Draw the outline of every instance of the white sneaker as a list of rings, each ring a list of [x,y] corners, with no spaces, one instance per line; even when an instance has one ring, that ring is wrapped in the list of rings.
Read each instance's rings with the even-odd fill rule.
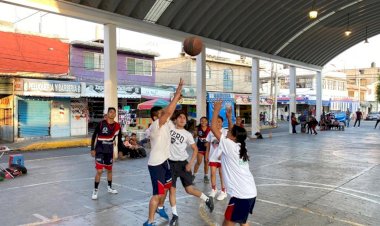
[[[108,186],[108,193],[117,194],[118,194],[118,191],[117,190],[112,188]]]
[[[226,192],[221,191],[219,195],[218,195],[216,199],[220,201],[224,200],[227,196]]]
[[[97,200],[98,196],[98,190],[96,189],[94,189],[92,195],[92,200]]]
[[[210,197],[214,198],[216,195],[218,191],[216,189],[214,190],[213,188],[212,190],[209,194]]]

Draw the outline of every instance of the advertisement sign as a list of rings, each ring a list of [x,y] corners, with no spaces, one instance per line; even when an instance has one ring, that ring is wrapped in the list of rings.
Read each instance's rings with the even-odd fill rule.
[[[141,98],[141,88],[132,86],[121,85],[117,87],[118,98],[127,98],[131,99],[136,98]],[[104,97],[104,85],[92,84],[86,84],[86,88],[85,88],[83,96],[88,97]]]
[[[161,99],[170,100],[171,95],[172,91],[161,89],[156,88],[152,87],[141,87],[141,95],[143,98],[152,99],[160,98]]]
[[[81,93],[81,84],[77,82],[57,81],[47,80],[29,79],[25,79],[19,80],[17,79],[14,84],[15,93],[18,95],[33,96],[41,96],[76,97],[80,97]]]
[[[226,128],[228,127],[228,121],[226,117],[226,111],[227,107],[231,107],[232,109],[232,121],[235,122],[236,118],[235,119],[234,99],[234,95],[229,93],[208,93],[207,97],[208,105],[208,119],[211,120],[213,114],[214,108],[213,102],[216,100],[222,100],[222,108],[219,114],[223,119],[223,127]]]
[[[251,95],[245,94],[235,94],[235,103],[238,105],[251,105],[252,101],[251,100]],[[271,105],[273,104],[273,100],[270,98],[264,97],[260,97],[259,100],[259,104],[262,105]]]

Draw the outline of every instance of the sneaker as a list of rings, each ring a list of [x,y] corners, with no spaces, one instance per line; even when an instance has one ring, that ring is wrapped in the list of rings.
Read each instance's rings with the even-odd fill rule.
[[[148,220],[142,225],[145,226],[156,226],[156,223],[155,222],[149,223],[149,220]]]
[[[209,208],[210,212],[212,212],[214,208],[213,198],[209,196],[208,197],[208,198],[205,203],[208,208]]]
[[[173,215],[173,216],[170,222],[170,226],[174,226],[178,225],[178,216],[174,214]]]
[[[108,190],[107,188],[108,192],[108,193],[117,194],[118,194],[118,192],[115,188],[114,190],[113,188],[108,186]]]
[[[195,175],[192,175],[192,183],[194,186],[195,182]]]
[[[92,195],[92,200],[97,200],[98,196],[98,189],[94,189]]]
[[[218,195],[216,199],[220,201],[224,200],[227,196],[226,192],[221,191],[219,195]]]
[[[209,183],[209,179],[207,175],[205,175],[204,178],[204,183]]]
[[[216,195],[218,191],[213,189],[212,190],[209,194],[210,197],[215,198]]]
[[[163,218],[167,220],[169,220],[169,216],[167,214],[165,210],[165,207],[164,207],[161,209],[157,208],[156,212]]]

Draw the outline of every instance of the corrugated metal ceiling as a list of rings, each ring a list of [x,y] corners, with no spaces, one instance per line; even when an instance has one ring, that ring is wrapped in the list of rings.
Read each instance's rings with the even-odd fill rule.
[[[315,0],[315,6],[319,13],[317,20],[308,19],[308,13],[312,6],[314,0],[174,0],[163,0],[171,3],[155,23],[166,27],[222,42],[267,53],[302,62],[319,66],[323,66],[340,53],[365,39],[365,28],[368,27],[368,37],[380,34],[380,0]],[[143,20],[156,1],[152,0],[63,0],[69,2],[103,10],[139,20]],[[344,35],[347,24],[347,13],[350,13],[350,27],[352,34],[348,37]]]

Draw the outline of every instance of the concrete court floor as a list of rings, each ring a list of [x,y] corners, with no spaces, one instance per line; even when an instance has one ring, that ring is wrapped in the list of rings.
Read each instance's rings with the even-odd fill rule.
[[[298,134],[294,135],[282,133],[270,139],[248,141],[249,153],[251,157],[250,165],[258,187],[258,196],[253,215],[249,217],[249,225],[380,225],[380,129],[373,130],[374,122],[364,122],[360,128],[348,128],[344,131],[322,131],[317,135]],[[84,148],[67,151],[68,155],[48,158],[42,157],[25,161],[30,174],[15,179],[0,182],[0,226],[15,225],[141,225],[147,218],[148,204],[151,192],[151,186],[147,166],[147,158],[142,159],[119,161],[114,164],[114,187],[119,190],[119,194],[113,195],[106,193],[106,181],[101,181],[99,199],[95,201],[91,200],[94,173],[93,160]],[[215,201],[216,208],[212,214],[205,215],[199,200],[186,194],[178,183],[177,206],[181,226],[221,225],[228,200]],[[203,172],[196,177],[196,186],[205,192],[209,192],[209,186],[202,182]],[[168,225],[156,215],[157,225]],[[172,212],[168,207],[169,216]],[[165,206],[170,207],[168,201]]]

